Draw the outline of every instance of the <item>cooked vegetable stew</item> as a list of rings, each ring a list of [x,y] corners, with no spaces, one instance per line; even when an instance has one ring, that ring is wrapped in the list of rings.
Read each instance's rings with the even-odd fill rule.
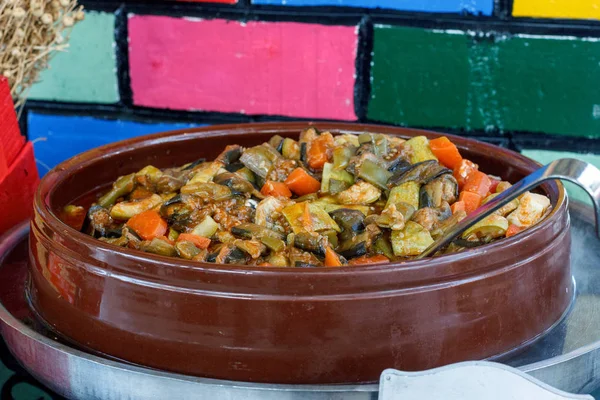
[[[63,210],[63,221],[107,243],[157,254],[213,263],[287,267],[303,267],[357,265],[380,263],[417,256],[445,231],[511,185],[481,171],[477,165],[462,157],[456,146],[446,136],[430,140],[421,135],[408,140],[380,134],[334,135],[310,127],[300,134],[299,140],[274,136],[268,142],[249,148],[229,144],[215,160],[201,160],[175,168],[159,169],[150,165],[135,173],[121,177],[87,210],[80,206],[70,205]],[[456,252],[517,234],[540,221],[551,206],[549,199],[542,195],[528,192],[469,229],[443,252]]]

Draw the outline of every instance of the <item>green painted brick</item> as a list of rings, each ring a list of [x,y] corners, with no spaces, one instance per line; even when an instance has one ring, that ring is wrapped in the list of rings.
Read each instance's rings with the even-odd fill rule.
[[[371,98],[367,116],[372,119],[408,125],[455,127],[465,126],[468,94],[468,49],[466,37],[461,31],[454,34],[413,28],[376,25],[374,29],[374,43],[371,72]]]
[[[69,47],[65,52],[57,53],[50,62],[50,68],[41,73],[40,81],[33,86],[29,94],[30,99],[72,102],[99,103],[114,103],[119,101],[117,78],[114,34],[115,18],[113,14],[109,13],[89,11],[86,15],[85,20],[75,25],[70,36]]]
[[[562,152],[546,150],[535,150],[529,149],[522,151],[522,154],[541,163],[541,164],[545,165],[559,158],[576,158],[591,163],[600,169],[600,154],[584,154],[568,152]],[[567,181],[565,184],[569,197],[590,205],[592,204],[588,194],[578,186]]]
[[[498,63],[495,74],[497,81],[505,83],[497,86],[499,102],[503,108],[503,128],[507,130],[523,130],[577,136],[600,137],[600,41],[596,39],[559,38],[520,35],[498,43],[499,50]]]
[[[523,35],[480,38],[470,33],[377,25],[374,29],[374,38],[371,77],[371,96],[367,117],[376,120],[412,126],[459,128],[471,130],[529,131],[578,136],[600,137],[600,42],[596,39]]]

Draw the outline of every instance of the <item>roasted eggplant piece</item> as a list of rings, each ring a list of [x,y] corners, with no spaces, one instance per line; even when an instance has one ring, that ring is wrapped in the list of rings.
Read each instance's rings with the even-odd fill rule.
[[[276,136],[271,137],[269,141],[268,142],[274,149],[281,153],[283,148],[283,146],[284,138],[279,135],[274,135]]]
[[[436,208],[441,206],[442,202],[445,202],[449,204],[455,202],[458,198],[459,190],[457,181],[451,174],[445,174],[432,180],[420,188],[419,205],[420,208],[427,207],[434,207]]]
[[[236,162],[240,159],[241,155],[242,155],[243,149],[240,145],[234,144],[236,145],[230,145],[226,146],[224,151],[216,158],[216,160],[226,166]]]
[[[324,257],[326,249],[328,242],[326,238],[316,233],[300,232],[294,236],[294,245],[295,247],[303,250],[308,251],[320,257]]]
[[[412,217],[412,221],[416,222],[427,230],[431,231],[437,227],[441,223],[452,215],[450,208],[448,204],[444,202],[441,207],[435,208],[428,207],[422,208],[416,211]]]
[[[430,181],[445,174],[452,174],[452,170],[445,167],[440,164],[435,160],[428,160],[412,165],[408,170],[400,169],[389,179],[387,185],[389,189],[409,181],[415,181],[421,184],[426,184]]]
[[[179,257],[190,260],[193,259],[203,252],[206,252],[206,250],[202,250],[196,247],[193,243],[186,241],[178,241],[174,246],[177,253]]]
[[[227,244],[222,246],[219,251],[215,258],[215,262],[219,264],[245,264],[247,259],[246,253],[240,249],[236,246],[231,244]]]
[[[233,196],[231,189],[226,186],[211,182],[206,183],[202,182],[195,182],[187,185],[181,188],[181,194],[192,194],[195,196],[206,199],[209,199],[215,202],[224,200],[229,199]]]
[[[191,170],[203,163],[207,161],[206,160],[205,158],[200,158],[195,161],[191,163],[184,165],[181,169],[182,171]]]
[[[272,168],[275,161],[276,160],[281,157],[279,153],[269,145],[265,143],[259,146],[256,146],[245,150],[240,158],[240,160],[244,165],[258,176],[264,179]]]
[[[254,196],[261,199],[265,197],[257,191],[252,183],[245,179],[241,176],[235,173],[226,172],[219,174],[214,178],[213,182],[217,184],[225,186],[231,189],[233,194],[242,194],[246,193]]]
[[[264,244],[259,241],[255,240],[246,240],[236,239],[233,243],[237,248],[241,250],[248,255],[253,259],[257,259],[258,258],[266,253],[267,248]]]
[[[283,236],[279,233],[258,225],[250,223],[243,223],[236,226],[231,229],[231,233],[236,236],[248,239],[252,239],[255,238],[260,240],[261,242],[272,250],[276,252],[282,251],[285,247],[285,243],[283,240]]]
[[[140,250],[151,253],[166,256],[174,256],[178,254],[174,246],[170,244],[163,240],[155,238],[150,241],[145,241],[141,242],[140,246]]]

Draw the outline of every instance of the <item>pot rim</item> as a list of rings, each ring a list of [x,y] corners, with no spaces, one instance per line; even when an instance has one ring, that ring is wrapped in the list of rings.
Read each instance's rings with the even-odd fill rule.
[[[433,262],[437,264],[455,263],[467,259],[484,256],[488,253],[496,250],[512,248],[539,232],[547,228],[566,211],[567,199],[564,187],[560,181],[551,181],[542,185],[554,186],[558,194],[557,200],[543,220],[518,235],[460,252],[443,255],[431,258],[366,265],[343,266],[335,268],[325,267],[301,268],[262,267],[234,264],[213,264],[150,254],[102,242],[73,228],[62,222],[52,209],[50,201],[55,189],[69,174],[92,164],[100,158],[108,158],[122,152],[128,152],[144,146],[149,145],[210,137],[224,137],[233,142],[237,136],[250,133],[275,134],[299,132],[309,126],[315,126],[323,130],[330,130],[336,133],[354,133],[366,131],[393,135],[406,138],[407,134],[416,134],[431,137],[446,136],[462,149],[468,149],[473,145],[486,148],[498,157],[505,155],[519,161],[519,166],[532,168],[541,164],[516,152],[470,138],[440,132],[418,129],[372,124],[329,122],[294,121],[292,122],[271,122],[217,125],[168,131],[141,136],[108,144],[86,151],[60,163],[48,172],[41,180],[34,197],[34,207],[37,214],[51,230],[65,234],[87,246],[109,252],[115,252],[126,259],[158,263],[163,266],[201,271],[209,273],[231,273],[238,274],[259,273],[263,276],[297,273],[307,276],[327,274],[332,275],[344,275],[351,270],[354,275],[362,273],[374,273],[381,271],[417,270],[431,267]],[[475,274],[481,267],[470,270]]]

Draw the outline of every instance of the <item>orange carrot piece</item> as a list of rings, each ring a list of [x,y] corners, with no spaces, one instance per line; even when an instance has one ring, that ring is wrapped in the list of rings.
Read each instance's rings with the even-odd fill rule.
[[[526,229],[524,227],[520,227],[514,224],[510,224],[506,232],[506,236],[507,238],[513,236],[522,231]]]
[[[156,237],[165,236],[167,229],[167,222],[163,220],[158,212],[154,210],[148,210],[134,216],[128,220],[127,225],[137,233],[141,237],[145,240],[151,240]]]
[[[318,169],[322,169],[324,165],[328,160],[331,152],[334,145],[334,141],[331,134],[323,134],[310,142],[307,151],[307,163],[309,167],[316,170]]]
[[[457,148],[447,137],[443,136],[429,141],[430,148],[433,153],[438,159],[440,163],[449,168],[452,169],[459,167],[463,159],[459,152]]]
[[[292,197],[292,193],[285,183],[281,182],[271,181],[270,180],[265,182],[265,183],[261,189],[261,194],[266,196],[285,197],[289,198]]]
[[[298,167],[289,175],[285,181],[285,183],[292,192],[299,196],[301,196],[317,192],[320,188],[320,182],[311,176],[302,168]]]
[[[463,187],[463,191],[471,192],[476,193],[483,198],[485,197],[490,190],[491,184],[491,179],[484,173],[480,171],[473,171],[469,176]]]
[[[342,264],[336,252],[329,246],[327,246],[326,249],[325,254],[324,265],[328,267],[337,267],[342,266]]]
[[[265,267],[272,267],[273,265],[267,262],[263,262],[263,263],[258,264],[258,266]]]
[[[481,204],[482,198],[479,194],[471,192],[466,191],[462,191],[459,196],[459,202],[464,202],[464,209],[468,214],[476,210]]]
[[[463,159],[457,168],[455,168],[453,174],[457,181],[460,189],[462,190],[463,187],[468,178],[473,172],[478,170],[478,166],[474,163],[467,159]]]
[[[368,264],[383,263],[387,263],[390,261],[386,256],[379,254],[378,255],[370,256],[363,256],[356,258],[352,259],[347,263],[350,265],[361,265]]]
[[[452,214],[455,214],[460,211],[465,211],[465,205],[464,201],[456,201],[456,202],[452,204],[450,208],[451,208]]]
[[[177,242],[183,241],[187,241],[193,243],[196,247],[200,249],[204,249],[208,248],[211,242],[211,240],[210,239],[199,235],[187,233],[182,233],[177,237]]]
[[[307,202],[304,202],[304,207],[302,219],[302,224],[305,230],[310,231],[312,231],[313,226],[312,224],[312,220],[310,212],[309,205]]]

